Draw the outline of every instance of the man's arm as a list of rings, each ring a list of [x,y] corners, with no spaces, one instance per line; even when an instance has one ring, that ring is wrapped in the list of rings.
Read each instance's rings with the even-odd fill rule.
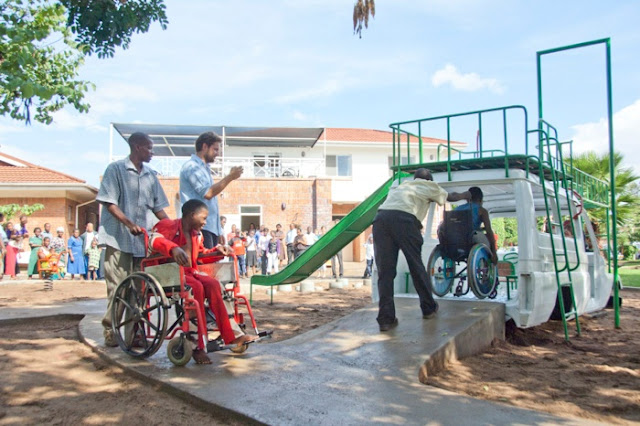
[[[164,210],[165,209],[162,209],[154,213],[155,215],[159,220],[167,219],[168,217],[168,216]]]
[[[492,257],[492,262],[496,264],[498,259],[497,257],[495,236],[492,230],[491,223],[488,211],[483,208],[479,208],[479,214],[484,226],[487,238],[489,240]]]
[[[448,193],[447,197],[447,201],[450,202],[454,202],[462,200],[470,200],[471,198],[471,193],[468,191],[466,191],[461,193],[453,192]]]
[[[214,197],[221,193],[231,182],[241,177],[243,171],[243,167],[239,166],[231,167],[230,173],[219,181],[213,184],[207,191],[204,195],[205,199],[209,200]]]

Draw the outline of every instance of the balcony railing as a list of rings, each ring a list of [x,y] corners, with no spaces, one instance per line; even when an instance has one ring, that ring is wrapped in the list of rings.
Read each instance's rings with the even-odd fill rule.
[[[263,178],[299,178],[326,177],[324,158],[300,158],[272,157],[268,158],[240,157],[218,157],[215,162],[210,165],[214,177],[222,177],[228,174],[233,166],[240,166],[244,168],[243,177],[248,178],[258,177]],[[186,157],[154,157],[150,165],[163,176],[178,177],[182,166],[189,159]]]

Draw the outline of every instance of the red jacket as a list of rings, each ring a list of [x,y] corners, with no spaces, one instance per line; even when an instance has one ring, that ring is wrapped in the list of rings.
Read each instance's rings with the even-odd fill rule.
[[[182,219],[176,219],[172,220],[167,218],[160,221],[154,226],[152,234],[150,238],[150,247],[155,251],[167,256],[171,256],[171,250],[176,247],[181,247],[187,244],[186,237],[183,232],[182,223]],[[197,268],[197,259],[199,254],[216,252],[216,248],[210,249],[205,249],[203,245],[203,240],[201,235],[198,231],[192,230],[191,235],[191,242],[192,252],[190,256],[192,263],[192,269],[194,273]]]

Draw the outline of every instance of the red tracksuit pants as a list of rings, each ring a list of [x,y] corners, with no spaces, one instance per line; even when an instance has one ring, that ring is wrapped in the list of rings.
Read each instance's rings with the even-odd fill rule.
[[[225,344],[229,344],[236,338],[231,326],[228,313],[222,297],[221,284],[216,280],[206,275],[194,274],[187,273],[185,275],[187,284],[192,288],[194,298],[201,307],[201,318],[197,318],[198,326],[199,330],[206,335],[206,320],[204,308],[204,302],[205,296],[209,301],[209,307],[213,313],[222,338]]]

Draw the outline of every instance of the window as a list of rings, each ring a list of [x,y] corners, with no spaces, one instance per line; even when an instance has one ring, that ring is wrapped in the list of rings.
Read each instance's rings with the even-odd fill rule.
[[[326,155],[326,176],[339,176],[348,177],[352,176],[352,168],[351,163],[352,159],[351,155]]]

